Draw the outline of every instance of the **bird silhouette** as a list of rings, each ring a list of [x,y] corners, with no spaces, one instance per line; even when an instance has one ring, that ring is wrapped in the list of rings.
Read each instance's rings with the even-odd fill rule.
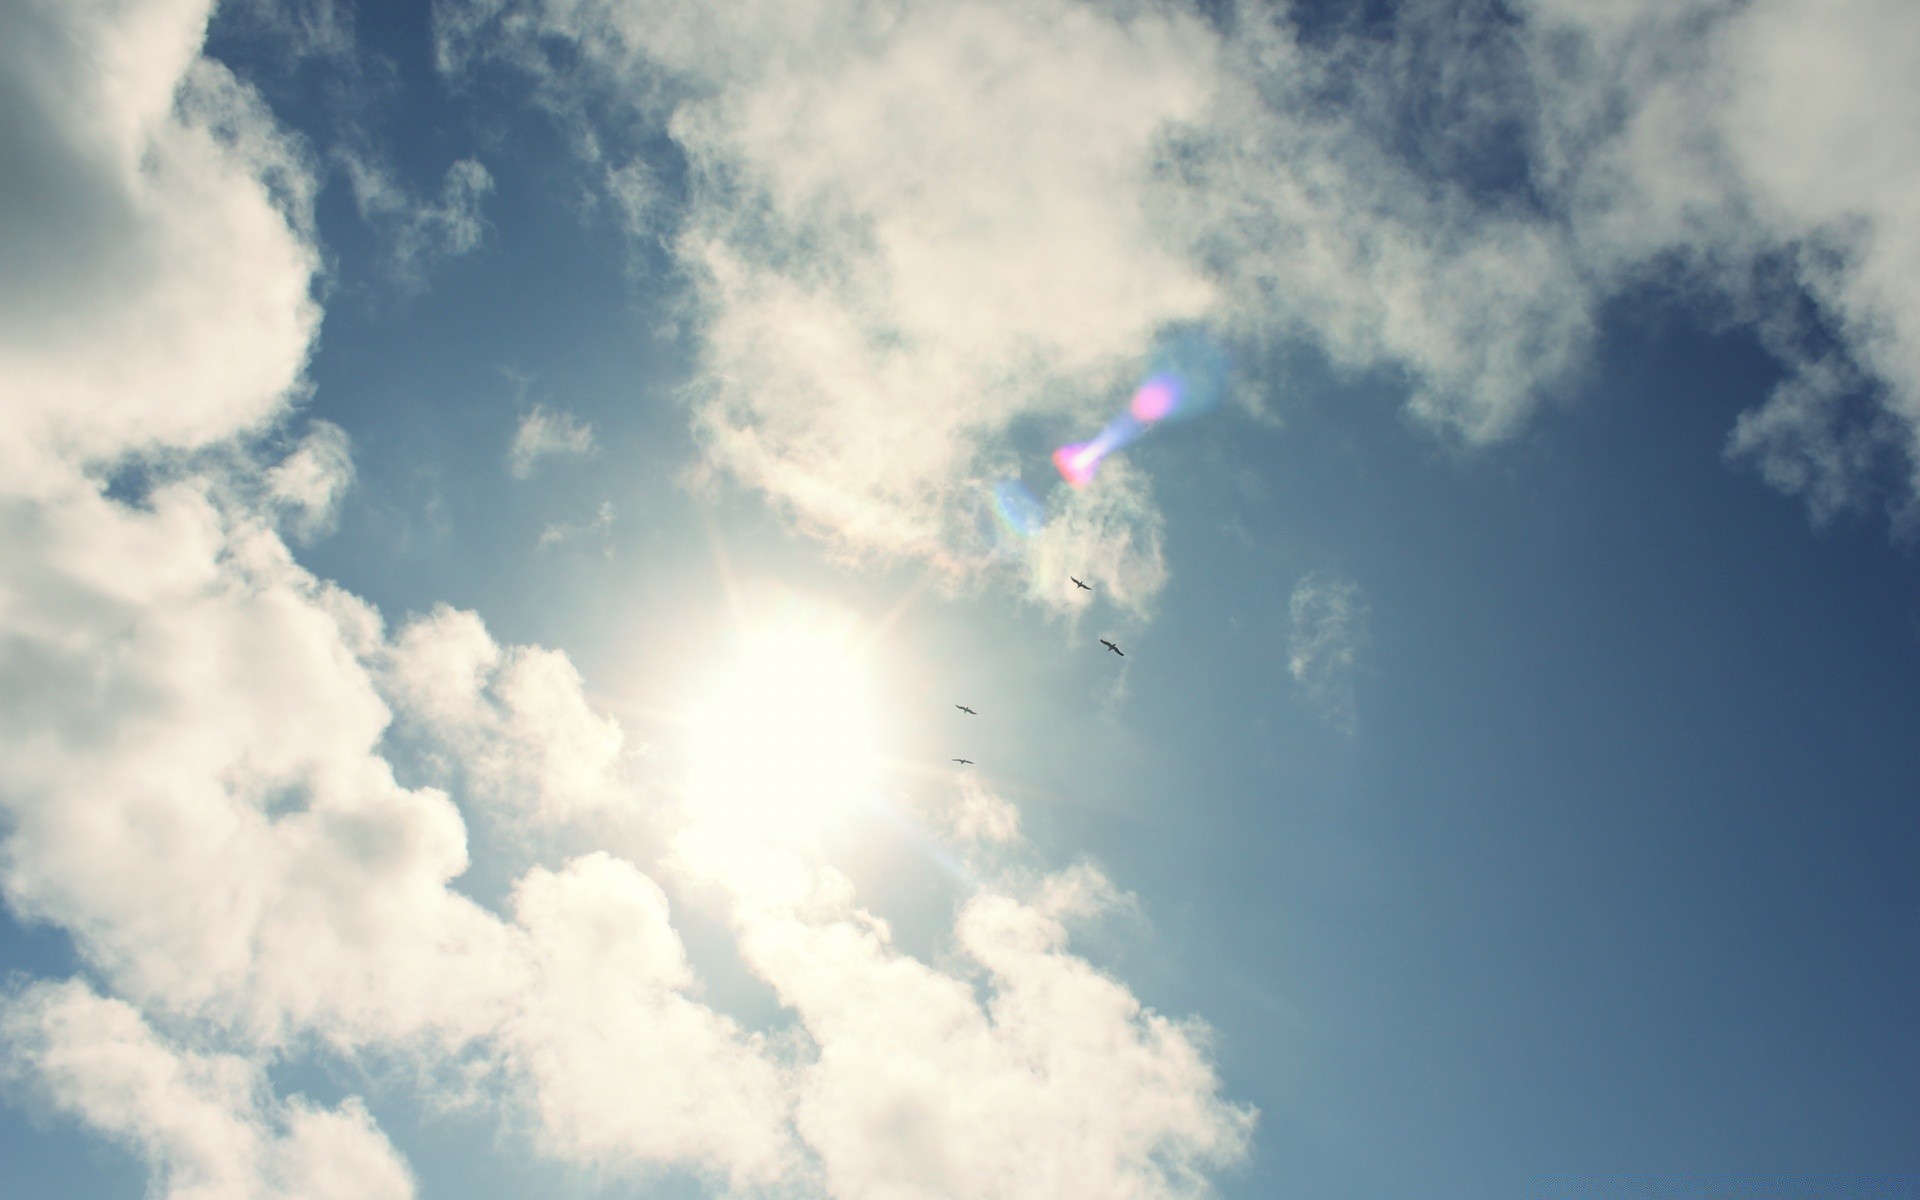
[[[970,715],[979,715],[972,709],[964,705],[957,704],[953,706],[961,711]]]
[[[970,760],[962,758],[954,758],[949,760],[959,764],[968,765],[973,765],[973,760]]]
[[[1080,589],[1085,590],[1093,590],[1086,584],[1074,577],[1070,576],[1070,580]]]
[[[1124,657],[1124,652],[1117,647],[1113,642],[1103,638],[1099,640],[1102,645],[1117,655]]]

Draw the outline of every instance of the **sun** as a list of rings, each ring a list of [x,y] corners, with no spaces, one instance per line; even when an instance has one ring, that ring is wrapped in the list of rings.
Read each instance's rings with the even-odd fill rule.
[[[876,710],[865,644],[853,619],[791,599],[742,632],[731,656],[693,713],[688,799],[694,818],[738,834],[789,843],[809,839],[874,795],[878,773]]]

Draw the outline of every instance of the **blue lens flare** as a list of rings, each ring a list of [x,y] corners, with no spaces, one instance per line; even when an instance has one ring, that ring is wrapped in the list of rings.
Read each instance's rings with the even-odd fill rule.
[[[1016,479],[1006,479],[995,483],[991,490],[992,510],[1000,526],[1006,533],[1023,540],[1038,534],[1046,525],[1046,511],[1044,506],[1025,484]]]

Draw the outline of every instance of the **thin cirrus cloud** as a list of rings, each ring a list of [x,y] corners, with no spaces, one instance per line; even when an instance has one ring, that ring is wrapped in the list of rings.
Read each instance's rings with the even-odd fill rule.
[[[134,1149],[159,1196],[412,1196],[410,1170],[359,1099],[323,1108],[276,1092],[265,1067],[319,1045],[336,1057],[415,1062],[428,1101],[481,1101],[560,1162],[646,1178],[672,1168],[732,1187],[842,1196],[1007,1188],[1035,1173],[1143,1198],[1190,1193],[1212,1168],[1242,1156],[1253,1114],[1222,1100],[1199,1026],[1161,1017],[1066,948],[1079,876],[982,890],[955,930],[972,967],[934,968],[900,952],[839,875],[795,860],[793,896],[769,899],[728,868],[679,880],[736,897],[728,918],[746,957],[798,1023],[773,1038],[747,1030],[702,998],[664,887],[637,864],[600,851],[523,869],[497,911],[455,886],[471,866],[470,819],[539,825],[639,819],[675,836],[667,811],[628,768],[620,726],[592,708],[564,654],[497,644],[476,615],[441,608],[392,632],[375,608],[298,564],[285,538],[321,527],[352,477],[346,438],[321,422],[275,460],[318,319],[312,170],[249,87],[197,56],[206,5],[159,0],[146,4],[9,6],[0,59],[48,133],[34,146],[59,197],[9,196],[4,217],[122,252],[42,305],[36,337],[5,342],[0,389],[15,420],[0,435],[0,553],[0,757],[7,762],[0,883],[11,913],[65,930],[93,983],[25,980],[0,997],[7,1087]],[[402,783],[388,756],[401,733],[447,764],[446,787]],[[1,283],[9,310],[30,307],[44,278],[16,273]],[[996,808],[984,824],[1002,842],[1017,837],[1017,817]],[[110,365],[92,351],[103,332],[128,334]]]
[[[762,491],[800,526],[851,554],[912,555],[961,573],[985,560],[975,525],[983,488],[1034,467],[1014,453],[1019,429],[1084,427],[1128,380],[1156,326],[1199,319],[1238,344],[1297,339],[1344,368],[1403,380],[1409,411],[1440,434],[1472,444],[1494,443],[1581,389],[1608,302],[1649,283],[1753,332],[1788,374],[1729,431],[1728,456],[1805,499],[1816,518],[1870,503],[1911,511],[1920,461],[1920,222],[1907,202],[1920,162],[1911,60],[1920,12],[1895,0],[1596,5],[1534,0],[1507,16],[1473,4],[1409,4],[1366,36],[1305,44],[1273,6],[1238,5],[1214,23],[1173,9],[991,2],[875,9],[838,0],[791,4],[479,0],[438,10],[441,63],[455,77],[506,60],[531,73],[547,102],[671,135],[688,162],[685,204],[618,204],[640,163],[607,158],[603,139],[578,141],[639,240],[667,239],[692,286],[705,363],[692,414],[709,466]],[[1108,599],[1143,609],[1165,578],[1144,475],[1105,480],[1121,501],[1024,559],[1035,594],[1058,604],[1060,556],[1098,576]]]
[[[1357,730],[1358,716],[1356,681],[1359,654],[1368,641],[1370,609],[1359,585],[1316,571],[1299,581],[1289,598],[1288,671],[1306,700],[1329,723],[1351,736]]]
[[[421,199],[409,194],[387,165],[363,153],[344,151],[339,154],[360,216],[378,231],[388,247],[388,265],[395,283],[413,292],[424,288],[428,272],[439,262],[475,251],[481,244],[487,229],[481,206],[495,185],[491,174],[475,159],[462,159],[447,168],[438,201]]]

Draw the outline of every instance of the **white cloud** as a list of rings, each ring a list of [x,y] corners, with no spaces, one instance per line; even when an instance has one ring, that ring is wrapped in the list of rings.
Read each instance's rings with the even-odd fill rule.
[[[819,1159],[827,1195],[851,1199],[887,1196],[999,1197],[1079,1194],[1147,1199],[1203,1193],[1207,1171],[1242,1156],[1254,1115],[1217,1099],[1218,1082],[1204,1056],[1205,1030],[1145,1010],[1128,990],[1066,951],[1066,928],[1047,906],[985,892],[965,904],[956,927],[957,944],[971,966],[946,973],[896,952],[886,923],[855,905],[850,882],[828,869],[810,870],[777,858],[758,861],[799,886],[783,897],[765,887],[768,876],[727,876],[728,886],[752,885],[736,895],[738,936],[747,962],[797,1014],[817,1052],[798,1072],[795,1128]],[[1047,894],[1085,899],[1099,892],[1077,879]]]
[[[0,654],[10,694],[0,744],[13,767],[5,803],[12,827],[0,857],[0,880],[15,911],[62,925],[121,994],[166,1011],[199,1014],[272,1042],[294,1027],[315,1028],[345,1043],[439,1029],[457,1040],[487,1023],[487,1007],[511,978],[509,949],[487,915],[443,886],[467,867],[465,829],[444,794],[400,788],[376,751],[388,714],[360,658],[378,647],[378,620],[364,604],[306,575],[262,523],[221,508],[205,489],[183,482],[150,495],[146,512],[83,493],[55,507],[8,503],[10,604],[0,625]]]
[[[1211,41],[1196,18],[1145,11],[1122,23],[1073,3],[936,5],[866,23],[853,4],[730,6],[675,4],[537,7],[522,32],[575,38],[601,83],[645,106],[662,93],[683,98],[669,126],[691,161],[691,198],[674,249],[695,284],[706,371],[694,418],[711,464],[765,492],[797,521],[850,555],[919,555],[955,573],[978,565],[978,495],[1006,465],[1005,436],[1014,423],[1038,418],[1063,437],[1097,429],[1160,324],[1205,313],[1214,288],[1170,246],[1140,198],[1166,127],[1199,114],[1213,89]],[[1153,580],[1161,573],[1154,536],[1127,526],[1139,477],[1116,472],[1099,486],[1115,496],[1092,507],[1096,541],[1116,552],[1115,578]],[[484,48],[489,10],[483,5],[443,15],[443,51],[450,60]],[[589,77],[575,73],[548,82],[561,92]],[[651,204],[642,237],[657,234]]]
[[[1743,420],[1729,443],[1735,455],[1753,458],[1771,483],[1805,495],[1817,516],[1879,496],[1897,508],[1913,506],[1920,453],[1920,218],[1909,201],[1920,177],[1920,87],[1910,67],[1920,53],[1920,10],[1896,0],[1766,0],[1741,6],[1705,2],[1610,12],[1558,3],[1536,3],[1534,52],[1549,101],[1543,121],[1552,166],[1566,194],[1582,257],[1600,268],[1631,274],[1675,260],[1700,284],[1730,298],[1735,317],[1751,322],[1790,375],[1763,407]],[[1794,312],[1795,287],[1812,300],[1838,355]],[[1769,283],[1769,274],[1783,270],[1789,287]]]
[[[532,870],[516,885],[514,916],[530,937],[541,983],[505,1032],[507,1054],[527,1086],[545,1148],[566,1160],[628,1170],[676,1162],[701,1164],[726,1175],[735,1187],[774,1182],[792,1171],[796,1158],[788,1123],[790,1100],[783,1071],[772,1062],[764,1042],[687,995],[696,985],[660,888],[630,864],[600,852],[574,861],[558,872]]]
[[[28,1],[0,10],[0,156],[14,185],[0,191],[0,397],[8,416],[0,426],[0,474],[16,493],[58,488],[74,469],[149,448],[201,446],[262,425],[278,414],[297,379],[319,313],[308,294],[317,259],[308,237],[312,181],[299,146],[278,131],[254,94],[218,65],[196,57],[208,5],[190,0],[132,3]]]
[[[1013,842],[1019,837],[1020,819],[1017,807],[987,787],[976,774],[968,773],[960,776],[957,797],[941,814],[943,822],[955,838],[966,843],[1002,844]]]
[[[83,984],[37,984],[0,1002],[0,1045],[7,1053],[4,1073],[24,1083],[57,1108],[133,1149],[149,1165],[153,1195],[175,1200],[409,1200],[415,1194],[411,1175],[356,1098],[331,1110],[269,1098],[264,1070],[242,1057],[194,1052],[167,1042],[129,1004],[97,995]]]
[[[706,376],[694,412],[710,465],[750,485],[847,554],[916,555],[957,573],[982,562],[971,519],[981,487],[1008,472],[1014,430],[1066,437],[1092,432],[1159,323],[1200,318],[1243,340],[1303,339],[1344,367],[1400,379],[1416,416],[1471,443],[1500,439],[1582,383],[1603,307],[1649,280],[1672,284],[1754,330],[1790,374],[1777,395],[1733,435],[1729,450],[1826,513],[1882,491],[1895,507],[1913,504],[1920,463],[1920,222],[1908,201],[1920,171],[1920,90],[1913,81],[1920,11],[1900,0],[1693,0],[1637,5],[1534,0],[1513,14],[1439,0],[1397,8],[1386,37],[1301,46],[1284,12],[1243,4],[1218,28],[1165,10],[1066,3],[864,7],[832,0],[777,5],[490,0],[440,11],[441,60],[452,71],[493,55],[533,68],[544,100],[665,127],[691,164],[685,211],[664,219],[656,189],[633,212],[643,241],[673,229],[679,264],[694,280]],[[1115,570],[1141,580],[1140,607],[1161,575],[1147,535],[1128,522],[1147,506],[1137,476],[1102,481],[1118,502],[1096,522],[1093,543],[1132,542]],[[1057,600],[1047,557],[1028,563],[1035,596]],[[1791,316],[1803,296],[1816,304],[1819,329]],[[560,40],[573,43],[564,71],[543,57]],[[595,159],[617,202],[625,176]],[[1838,357],[1818,347],[1822,328],[1840,338]]]
[[[509,471],[515,479],[529,479],[543,459],[557,455],[585,456],[594,450],[594,431],[592,425],[566,412],[535,405],[523,418],[514,435],[508,455]]]
[[[1315,572],[1300,580],[1289,599],[1289,672],[1310,704],[1335,726],[1351,736],[1358,722],[1355,680],[1358,654],[1368,640],[1369,609],[1359,585]]]
[[[590,708],[578,672],[563,654],[538,647],[515,647],[504,651],[491,640],[477,614],[443,607],[403,628],[393,648],[388,673],[388,688],[401,710],[454,752],[472,788],[501,812],[548,823],[631,812],[639,798],[625,771],[625,737],[617,722]]]
[[[268,504],[284,513],[296,538],[306,540],[330,531],[336,519],[340,502],[354,477],[349,438],[339,426],[317,419],[294,451],[265,473]]]

